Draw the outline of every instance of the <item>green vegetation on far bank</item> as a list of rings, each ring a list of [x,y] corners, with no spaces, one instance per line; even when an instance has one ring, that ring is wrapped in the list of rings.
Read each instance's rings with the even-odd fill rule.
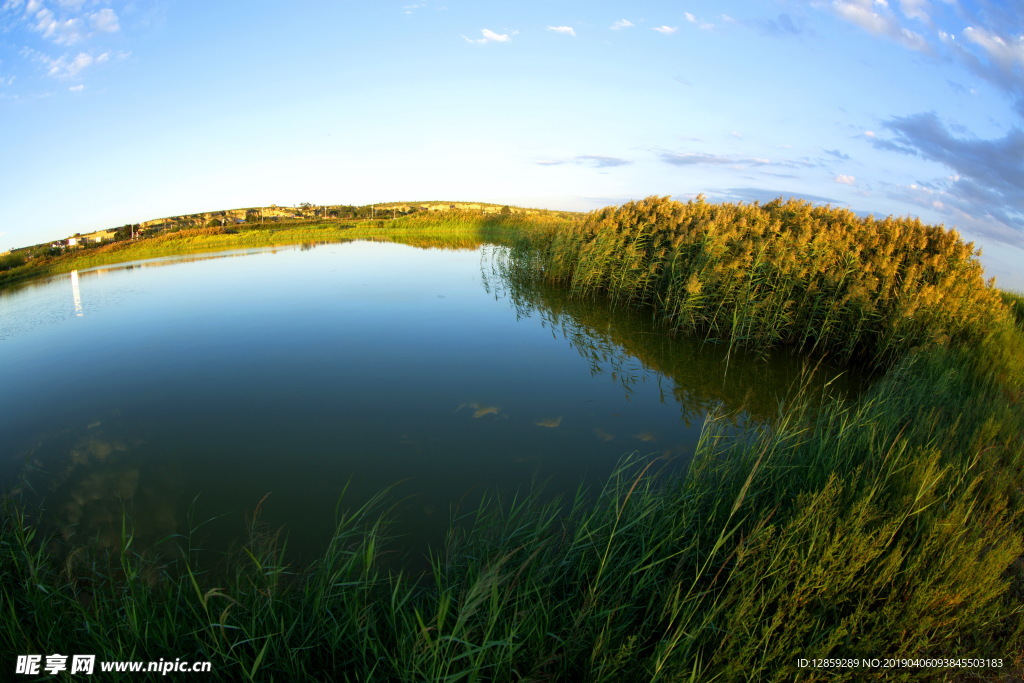
[[[423,576],[394,572],[386,523],[386,496],[374,507],[346,513],[325,556],[307,568],[286,565],[282,536],[253,522],[250,542],[213,571],[186,549],[172,567],[134,552],[127,519],[121,552],[106,557],[86,549],[59,557],[18,502],[8,500],[0,530],[0,610],[10,616],[0,628],[1,649],[9,653],[94,652],[99,660],[209,659],[209,680],[585,680],[590,681],[991,680],[1024,673],[1024,339],[1017,295],[999,293],[984,283],[969,246],[938,228],[893,220],[868,223],[845,212],[780,202],[757,208],[651,201],[593,213],[575,226],[489,226],[515,244],[510,275],[525,294],[534,278],[551,279],[577,292],[663,315],[681,331],[754,347],[783,343],[878,367],[880,378],[854,402],[809,396],[787,407],[774,424],[731,437],[712,418],[686,474],[663,470],[661,460],[628,457],[599,494],[551,503],[529,494],[512,501],[494,501],[462,519]],[[799,668],[800,659],[932,660],[931,666]],[[819,228],[844,248],[817,237]]]
[[[554,226],[565,225],[570,221],[555,214],[526,217],[520,214],[485,214],[467,211],[449,211],[411,214],[393,219],[341,221],[282,221],[264,224],[244,223],[232,227],[212,226],[169,231],[139,239],[127,239],[81,249],[43,249],[30,259],[11,254],[6,268],[0,267],[0,286],[88,268],[150,258],[221,251],[233,249],[281,246],[306,243],[338,242],[359,239],[384,239],[398,242],[467,248],[473,248],[485,242],[507,243],[513,235],[537,225]]]

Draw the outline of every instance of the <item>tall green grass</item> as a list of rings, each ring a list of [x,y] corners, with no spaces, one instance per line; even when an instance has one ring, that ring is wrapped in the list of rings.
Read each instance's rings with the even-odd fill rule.
[[[1001,290],[1000,294],[1005,304],[1009,307],[1016,322],[1020,326],[1024,327],[1024,293]]]
[[[924,343],[976,339],[998,321],[1005,309],[991,282],[985,283],[973,244],[962,242],[956,232],[908,218],[862,218],[846,210],[778,199],[763,205],[709,204],[701,198],[684,204],[664,198],[651,198],[593,212],[567,229],[555,229],[531,239],[533,268],[549,281],[562,283],[580,295],[601,293],[615,305],[652,305],[678,332],[763,349],[784,343],[843,362],[855,359],[883,365]]]

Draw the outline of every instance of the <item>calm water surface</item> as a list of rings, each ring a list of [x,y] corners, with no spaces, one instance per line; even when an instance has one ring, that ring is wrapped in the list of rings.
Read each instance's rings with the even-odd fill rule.
[[[356,505],[394,483],[396,526],[409,550],[440,537],[456,507],[471,507],[483,491],[526,491],[534,480],[547,480],[553,493],[572,493],[580,483],[598,486],[625,453],[666,455],[683,465],[691,455],[709,409],[722,409],[738,422],[769,419],[801,373],[801,359],[782,353],[765,360],[686,340],[667,339],[645,317],[612,311],[603,303],[570,301],[556,291],[513,288],[500,272],[503,248],[488,245],[476,250],[421,249],[390,243],[352,243],[242,251],[201,258],[162,259],[59,276],[0,296],[0,380],[5,404],[0,420],[0,477],[5,490],[20,489],[44,509],[49,526],[69,542],[115,545],[123,511],[130,512],[142,547],[216,517],[200,529],[201,543],[223,547],[243,529],[243,517],[259,505],[263,520],[287,526],[290,548],[311,554],[327,542],[341,491],[349,484],[342,505]],[[836,374],[820,371],[821,382]]]

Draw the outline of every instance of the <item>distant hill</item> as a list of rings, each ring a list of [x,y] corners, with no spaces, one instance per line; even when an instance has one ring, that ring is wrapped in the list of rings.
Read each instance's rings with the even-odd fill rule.
[[[466,211],[493,214],[507,213],[531,215],[570,215],[575,212],[520,207],[495,203],[431,200],[433,201],[391,202],[363,205],[317,205],[306,203],[291,207],[275,205],[229,209],[164,217],[83,234],[78,233],[52,242],[12,249],[10,253],[43,248],[73,247],[122,239],[128,236],[149,235],[163,231],[212,226],[227,226],[245,223],[260,223],[302,220],[315,220],[375,218],[388,218],[423,212]]]

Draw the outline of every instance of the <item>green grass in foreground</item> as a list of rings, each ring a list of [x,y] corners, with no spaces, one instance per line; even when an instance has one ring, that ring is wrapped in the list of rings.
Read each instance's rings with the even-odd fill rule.
[[[121,552],[106,557],[83,551],[55,558],[27,512],[8,500],[0,529],[0,649],[9,654],[30,653],[94,653],[102,660],[208,659],[214,666],[208,680],[308,681],[333,680],[460,680],[722,681],[994,679],[1024,672],[1024,521],[1021,516],[1024,449],[1024,334],[1005,311],[979,336],[921,345],[886,363],[887,371],[856,403],[822,401],[793,406],[771,427],[728,438],[711,423],[685,476],[638,455],[627,458],[597,497],[579,495],[558,505],[528,494],[513,501],[491,501],[459,524],[421,577],[391,571],[385,498],[339,519],[333,542],[320,560],[305,568],[286,566],[281,536],[254,521],[248,544],[215,567],[203,566],[189,550],[171,567],[133,551],[128,519]],[[997,658],[1002,668],[797,669],[797,658]]]

